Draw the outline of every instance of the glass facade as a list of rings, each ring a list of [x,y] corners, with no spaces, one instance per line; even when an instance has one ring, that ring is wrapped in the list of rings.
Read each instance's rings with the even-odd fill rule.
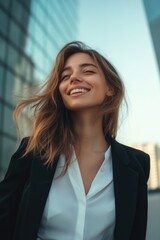
[[[148,22],[149,22],[150,30],[153,42],[154,47],[157,60],[159,68],[160,71],[160,1],[158,0],[143,0],[147,16]]]
[[[18,97],[26,96],[26,89],[29,89],[28,94],[32,92],[33,86],[35,82],[41,82],[45,80],[49,74],[54,62],[57,53],[63,45],[68,42],[76,40],[78,33],[78,0],[7,0],[0,0],[0,179],[4,176],[11,156],[16,148],[17,135],[13,119],[13,110],[17,101]]]

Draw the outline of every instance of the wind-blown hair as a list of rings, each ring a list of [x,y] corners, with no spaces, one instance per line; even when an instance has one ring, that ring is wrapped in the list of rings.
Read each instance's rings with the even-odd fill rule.
[[[14,118],[17,125],[19,115],[25,107],[30,106],[34,110],[33,117],[33,122],[29,139],[25,154],[26,154],[32,151],[42,155],[45,163],[50,165],[62,152],[65,154],[66,160],[65,171],[69,164],[72,152],[72,145],[74,145],[74,133],[72,126],[70,114],[69,110],[65,108],[59,90],[59,85],[61,80],[61,74],[67,59],[72,55],[76,53],[86,53],[90,55],[97,65],[105,77],[107,83],[112,90],[113,94],[114,95],[106,97],[101,107],[103,114],[103,132],[108,142],[110,137],[115,138],[117,133],[119,109],[124,96],[124,89],[123,84],[117,72],[108,60],[96,51],[90,48],[81,42],[77,41],[78,42],[72,42],[65,45],[58,54],[52,71],[48,80],[42,92],[28,99],[22,100],[16,107],[14,113]]]

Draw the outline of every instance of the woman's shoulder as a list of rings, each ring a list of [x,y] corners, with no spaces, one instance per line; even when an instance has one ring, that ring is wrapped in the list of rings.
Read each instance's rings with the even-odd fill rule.
[[[29,140],[29,136],[22,138],[19,144],[18,150],[19,148],[19,150],[22,149],[20,150],[25,150],[27,146]]]
[[[31,161],[31,157],[30,153],[29,155],[25,155],[24,156],[25,152],[29,139],[29,137],[26,137],[22,139],[16,151],[15,151],[11,157],[11,159],[9,165],[8,170],[14,169],[18,170],[18,169],[20,170],[24,168],[28,168],[29,164],[30,166]]]
[[[131,162],[132,165],[135,165],[136,164],[142,169],[145,176],[148,181],[150,169],[150,158],[149,154],[139,149],[137,149],[133,147],[126,145],[120,143],[121,145],[125,150],[129,157],[133,159]]]
[[[145,152],[139,149],[135,148],[131,146],[125,145],[121,143],[120,143],[122,147],[124,147],[127,152],[129,153],[143,158],[144,156],[144,158],[149,156],[148,153]]]
[[[16,157],[17,159],[17,156],[23,156],[23,154],[24,154],[27,147],[28,141],[29,141],[29,137],[25,137],[21,139],[20,143],[19,143],[17,148],[15,152],[13,153],[12,157]]]
[[[145,179],[148,180],[150,169],[150,157],[147,153],[143,151],[132,147],[116,141],[115,139],[111,139],[111,143],[112,151],[117,153],[118,156],[120,156],[125,159],[125,163],[129,164],[128,166],[139,173],[141,173],[144,177],[145,175]]]
[[[140,157],[145,158],[147,157],[147,159],[149,155],[145,152],[141,150],[128,145],[126,145],[114,139],[109,140],[111,141],[111,147],[112,147],[117,150],[119,151],[119,150],[121,151],[122,150],[126,152],[127,154]]]

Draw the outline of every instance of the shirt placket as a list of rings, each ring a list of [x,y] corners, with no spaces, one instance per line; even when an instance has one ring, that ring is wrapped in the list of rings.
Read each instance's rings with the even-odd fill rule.
[[[75,194],[77,199],[78,213],[75,226],[75,236],[76,240],[83,240],[84,238],[85,217],[86,213],[86,196],[84,188],[83,183],[81,176],[80,170],[78,166],[78,164],[76,160],[74,160],[73,162],[72,160],[71,166],[69,170],[69,177]]]

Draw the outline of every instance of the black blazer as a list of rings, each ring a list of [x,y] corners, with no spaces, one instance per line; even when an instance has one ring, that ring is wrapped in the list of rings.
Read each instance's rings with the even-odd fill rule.
[[[31,153],[26,156],[21,158],[27,143],[27,138],[22,140],[22,141],[18,149],[12,157],[4,180],[0,184],[0,239],[5,240],[36,240],[36,238],[45,204],[50,188],[55,171],[58,159],[54,163],[53,167],[46,167],[42,162],[40,156]],[[113,176],[115,197],[116,215],[115,236],[115,240],[145,240],[147,217],[147,182],[149,175],[149,156],[143,152],[123,145],[112,139],[111,140],[111,145],[113,164]]]

